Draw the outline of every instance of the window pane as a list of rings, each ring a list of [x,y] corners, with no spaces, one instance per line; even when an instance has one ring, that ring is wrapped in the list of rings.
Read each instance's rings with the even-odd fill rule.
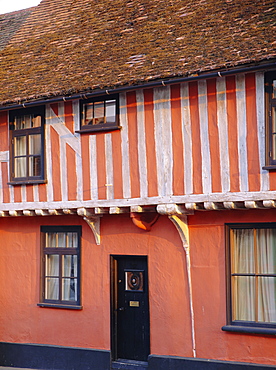
[[[67,247],[70,248],[77,248],[78,246],[78,234],[76,233],[67,233],[67,244],[68,242]]]
[[[58,300],[59,298],[59,279],[57,278],[46,278],[45,285],[45,299]]]
[[[106,122],[109,123],[115,123],[116,121],[116,100],[107,100],[106,103]]]
[[[272,94],[272,98],[276,98],[276,80],[273,80],[272,82],[273,90]]]
[[[26,141],[26,136],[19,136],[14,138],[14,155],[16,156],[25,155],[27,154]]]
[[[20,117],[15,117],[14,124],[15,131],[16,130],[23,129],[24,127],[23,128],[24,117],[18,116]]]
[[[234,229],[233,232],[232,260],[232,273],[253,273],[255,270],[254,246],[254,233],[253,229]]]
[[[62,276],[65,277],[77,277],[77,255],[63,255],[62,258]]]
[[[41,117],[42,116],[35,116],[37,117],[33,117],[32,120],[32,127],[40,127],[41,125],[41,120],[42,122]]]
[[[104,101],[100,101],[102,102],[94,102],[94,124],[100,124],[104,123]]]
[[[57,235],[56,233],[47,233],[46,236],[46,248],[54,248],[56,247]]]
[[[258,267],[258,272],[265,274],[276,274],[276,229],[257,229],[257,245]]]
[[[29,135],[29,154],[32,155],[40,155],[41,153],[41,136],[40,134],[37,134],[33,135]]]
[[[62,300],[71,301],[77,301],[77,279],[63,279],[62,282]]]
[[[62,248],[66,248],[66,233],[57,233],[58,241],[57,247]]]
[[[232,311],[232,320],[238,320],[255,321],[255,277],[239,276],[233,276],[232,279],[232,298],[233,302]]]
[[[23,157],[21,158],[15,158],[14,163],[14,176],[15,178],[26,177],[27,175],[26,158],[27,157]]]
[[[86,103],[88,104],[84,104],[84,119],[82,123],[84,125],[91,125],[93,121],[93,103]]]
[[[59,276],[59,255],[51,254],[47,254],[45,260],[45,272],[46,276]]]
[[[29,176],[40,176],[41,172],[41,158],[36,156],[37,157],[30,157],[29,160]]]
[[[258,280],[258,321],[263,322],[276,323],[276,277],[259,277]]]

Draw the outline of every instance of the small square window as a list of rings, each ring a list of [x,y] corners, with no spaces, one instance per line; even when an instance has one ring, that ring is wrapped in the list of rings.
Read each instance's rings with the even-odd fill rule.
[[[44,226],[41,228],[42,236],[42,303],[46,305],[51,305],[72,306],[80,304],[80,246],[81,226]]]
[[[81,102],[81,132],[88,131],[102,131],[116,129],[119,127],[118,122],[118,95],[107,95],[91,99],[83,100]]]
[[[44,131],[45,109],[44,105],[39,107],[19,109],[19,110],[10,111],[9,116],[11,143],[10,149],[11,157],[10,166],[11,164],[11,183],[34,183],[44,181]]]

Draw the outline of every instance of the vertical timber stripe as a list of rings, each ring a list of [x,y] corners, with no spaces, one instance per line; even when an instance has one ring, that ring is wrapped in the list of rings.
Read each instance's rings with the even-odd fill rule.
[[[39,203],[39,191],[40,187],[38,185],[34,185],[33,188],[34,195],[34,199],[33,201],[37,203],[38,201]]]
[[[123,179],[123,197],[126,199],[131,198],[130,183],[130,174],[129,153],[129,149],[128,128],[127,107],[126,98],[126,94],[124,93],[120,95],[120,121],[122,129],[121,131],[122,141],[121,140],[122,148],[122,157]]]
[[[26,185],[22,185],[21,188],[21,198],[23,203],[24,203],[28,200],[26,200],[27,196],[26,191]]]
[[[138,140],[137,121],[137,111],[136,92],[129,92],[126,94],[127,104],[128,125],[129,147],[129,151],[130,173],[131,195],[132,198],[140,198],[140,192],[139,179],[140,175],[139,173],[138,156],[138,149],[137,144]]]
[[[201,146],[202,160],[202,175],[203,193],[210,194],[212,191],[211,165],[210,156],[210,149],[208,131],[208,120],[207,97],[207,89],[206,82],[205,80],[199,81],[198,86],[198,99],[199,109],[200,131]]]
[[[117,199],[122,199],[123,197],[123,192],[122,171],[122,162],[121,141],[121,135],[120,131],[117,130],[112,133],[112,140],[113,156],[112,154],[113,160],[113,180],[114,198]]]
[[[68,196],[68,200],[72,200],[72,201],[77,199],[77,179],[76,168],[77,170],[76,163],[76,155],[72,148],[67,144],[66,145],[66,154],[67,174],[68,178],[67,185],[68,187],[67,192]]]
[[[171,109],[172,131],[172,136],[173,158],[173,195],[180,195],[184,194],[184,166],[183,149],[182,145],[183,145],[182,128],[180,123],[182,119],[181,114],[181,106],[180,85],[171,85]]]
[[[157,166],[155,153],[156,151],[156,146],[154,138],[154,116],[153,111],[154,107],[153,100],[153,89],[144,89],[144,110],[145,118],[146,152],[147,173],[148,177],[148,195],[149,197],[158,195],[157,180]]]
[[[240,191],[244,192],[248,192],[248,172],[247,157],[247,153],[246,144],[247,146],[246,138],[247,134],[246,121],[246,104],[245,81],[245,75],[237,75],[236,78],[236,88],[237,110],[238,137],[239,168]]]
[[[1,164],[2,176],[2,181],[3,197],[3,201],[4,203],[8,203],[12,200],[10,200],[10,195],[8,181],[8,165],[6,162],[2,162]]]
[[[256,97],[255,74],[251,73],[245,76],[246,102],[247,126],[247,149],[248,167],[248,171],[249,191],[258,191],[260,188],[259,161],[259,159],[258,152],[259,154],[258,143],[257,118],[256,109]]]
[[[184,177],[184,182],[185,194],[193,194],[193,167],[192,144],[192,134],[190,113],[189,94],[189,87],[187,83],[181,85],[181,94],[182,100],[181,98],[182,118],[182,130],[184,153],[184,170],[185,168]]]
[[[97,163],[97,167],[98,185],[98,198],[101,199],[106,199],[106,166],[105,145],[105,134],[101,133],[96,136]]]
[[[226,95],[227,109],[228,131],[228,138],[231,138],[231,140],[228,139],[229,147],[229,151],[230,181],[230,192],[239,192],[239,173],[238,150],[238,145],[237,119],[236,96],[236,81],[234,76],[226,77]],[[223,169],[220,170],[223,171]]]
[[[258,144],[259,152],[259,162],[260,166],[259,170],[261,175],[261,181],[260,190],[265,191],[269,190],[269,174],[267,170],[263,170],[263,166],[265,166],[265,155],[266,157],[265,148],[265,108],[264,85],[264,74],[260,72],[256,74],[256,98],[257,116],[258,138],[259,146]]]
[[[89,172],[90,178],[90,192],[92,200],[94,200],[98,199],[98,183],[97,162],[97,155],[96,136],[92,134],[89,138],[90,159],[90,174]]]
[[[190,114],[192,133],[192,145],[193,167],[193,186],[195,194],[202,194],[202,159],[201,150],[200,133],[199,116],[198,93],[198,86],[197,82],[193,82],[189,84],[189,92],[190,110]]]
[[[144,198],[148,196],[148,187],[147,172],[146,149],[145,123],[144,106],[144,95],[142,90],[136,92],[137,106],[137,119],[138,141],[137,145],[138,149],[138,159],[140,179],[140,198]]]
[[[114,182],[113,170],[112,153],[112,137],[110,133],[105,135],[105,148],[106,168],[106,185],[105,183],[106,189],[106,199],[114,199],[114,190],[113,186]]]
[[[210,155],[211,165],[212,187],[212,192],[222,192],[221,181],[221,172],[220,159],[219,142],[219,138],[217,118],[217,110],[216,83],[216,79],[207,80],[207,93],[208,115],[208,122]]]
[[[154,89],[154,109],[155,131],[156,158],[157,164],[158,192],[158,196],[168,196],[172,194],[172,173],[173,163],[172,158],[172,139],[170,103],[170,87],[162,87]]]
[[[45,136],[45,150],[46,156],[45,154],[46,162],[46,174],[47,182],[46,193],[41,192],[41,186],[39,187],[40,193],[40,201],[45,201],[47,200],[51,202],[54,198],[53,187],[52,164],[52,159],[51,152],[52,154],[51,132],[51,128],[50,124],[52,119],[51,118],[53,114],[52,110],[48,104],[46,107],[46,115]],[[43,199],[45,194],[47,199]]]
[[[226,97],[226,86],[225,79],[226,78],[222,77],[217,80],[217,117],[219,138],[220,160],[222,191],[224,193],[230,191],[230,183],[229,162],[228,139],[228,134],[227,136],[228,130],[227,114]]]
[[[61,188],[61,184],[60,163],[60,152],[59,137],[58,135],[52,126],[50,128],[51,134],[50,132],[51,141],[51,145],[52,167],[52,175],[53,189],[53,193],[54,201],[59,201],[62,199]]]
[[[276,172],[262,169],[266,165],[264,72],[259,72],[235,76],[221,77],[155,88],[148,88],[119,94],[119,129],[108,132],[75,132],[80,130],[80,108],[78,100],[46,105],[45,140],[45,184],[9,185],[10,179],[8,113],[0,113],[0,205],[5,209],[47,207],[55,207],[54,202],[59,202],[57,207],[79,207],[78,201],[84,202],[84,206],[107,206],[137,204],[151,204],[150,197],[155,197],[154,202],[161,203],[175,196],[181,203],[181,196],[193,195],[193,202],[213,194],[214,201],[229,201],[233,192],[235,199],[239,199],[238,193],[248,194],[248,200],[253,192],[256,200],[259,192],[263,192],[260,198],[267,192],[276,190]],[[131,203],[130,198],[136,199]]]
[[[89,149],[89,135],[85,134],[81,136],[81,145],[82,153],[81,151],[82,161],[82,174],[83,180],[82,178],[83,184],[83,200],[87,200],[91,199],[90,187],[91,189],[90,182],[91,178],[90,171]]]

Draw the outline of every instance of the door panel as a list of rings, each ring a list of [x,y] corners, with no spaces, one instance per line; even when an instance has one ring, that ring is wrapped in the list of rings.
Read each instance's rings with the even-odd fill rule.
[[[113,338],[115,342],[113,346],[115,358],[126,359],[130,359],[138,361],[146,361],[149,354],[149,318],[148,287],[147,258],[135,256],[127,257],[116,256],[114,259],[114,272],[113,287],[114,291],[113,308],[113,329],[114,333]]]

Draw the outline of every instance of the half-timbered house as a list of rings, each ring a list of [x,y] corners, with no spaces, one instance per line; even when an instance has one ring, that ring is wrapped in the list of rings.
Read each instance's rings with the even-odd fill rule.
[[[0,365],[41,369],[77,370],[132,369],[143,370],[276,368],[276,358],[276,55],[275,28],[276,10],[274,1],[205,0],[42,0],[37,7],[0,16],[0,313]]]

